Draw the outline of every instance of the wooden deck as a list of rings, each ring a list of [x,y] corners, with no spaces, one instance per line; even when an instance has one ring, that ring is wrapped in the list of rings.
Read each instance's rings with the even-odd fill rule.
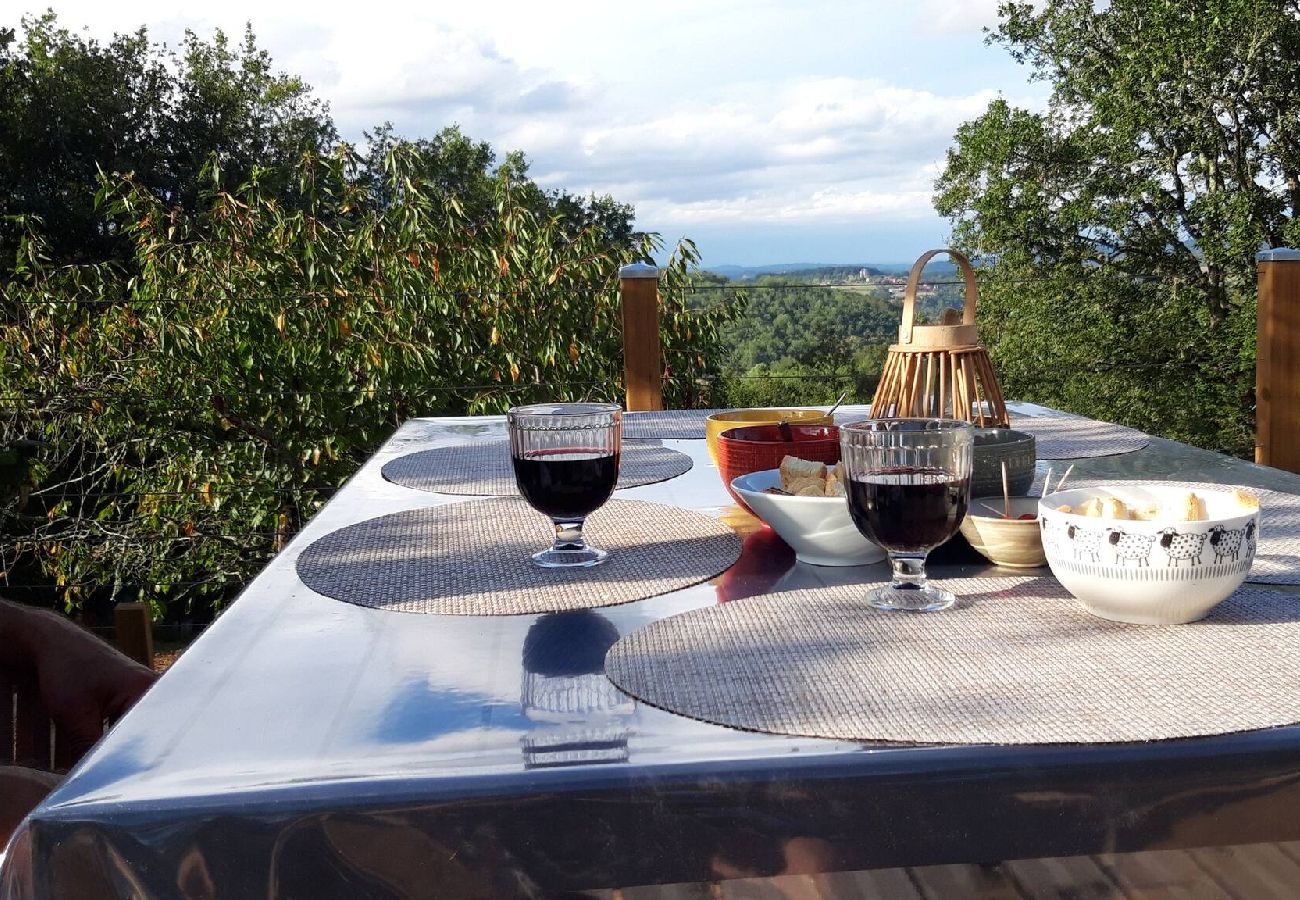
[[[955,865],[875,870],[817,875],[794,875],[700,883],[652,886],[588,892],[602,900],[867,900],[1035,900],[1053,898],[1076,900],[1293,900],[1300,897],[1300,842],[1291,842],[1010,861],[994,867]]]

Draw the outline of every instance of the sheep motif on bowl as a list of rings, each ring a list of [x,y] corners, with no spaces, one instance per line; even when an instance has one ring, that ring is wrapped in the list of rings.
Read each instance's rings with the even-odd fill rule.
[[[1244,550],[1254,554],[1254,542],[1256,523],[1252,519],[1243,528],[1226,529],[1221,524],[1211,528],[1208,538],[1215,555],[1215,564],[1230,560],[1236,562]]]
[[[1117,621],[1141,624],[1177,624],[1202,618],[1241,584],[1253,563],[1257,543],[1258,503],[1253,496],[1231,489],[1197,489],[1194,500],[1201,505],[1195,521],[1182,521],[1179,512],[1190,496],[1187,489],[1172,486],[1113,484],[1054,493],[1040,500],[1039,509],[1044,551],[1054,576],[1093,614]],[[1122,508],[1147,511],[1142,520],[1080,514],[1076,511],[1094,496],[1121,502]]]
[[[1152,547],[1157,535],[1147,534],[1135,534],[1113,528],[1107,528],[1108,542],[1114,549],[1116,564],[1126,564],[1131,561],[1140,567],[1149,565]]]

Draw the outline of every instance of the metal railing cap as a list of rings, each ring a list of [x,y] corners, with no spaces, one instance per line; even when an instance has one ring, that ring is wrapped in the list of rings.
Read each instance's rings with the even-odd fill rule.
[[[659,271],[656,266],[644,263],[634,263],[622,266],[619,270],[619,275],[620,279],[638,278],[658,278]]]
[[[1289,261],[1300,260],[1300,249],[1288,248],[1272,248],[1257,253],[1257,262],[1272,261]]]

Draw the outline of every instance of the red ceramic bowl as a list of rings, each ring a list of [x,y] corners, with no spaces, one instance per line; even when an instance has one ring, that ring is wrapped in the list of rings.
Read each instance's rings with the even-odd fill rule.
[[[718,438],[718,467],[725,486],[738,505],[753,513],[731,486],[732,479],[754,472],[779,468],[782,459],[788,455],[807,460],[824,462],[829,466],[840,461],[839,428],[833,425],[788,424],[790,441],[783,438],[781,427],[773,423],[735,428],[723,431]]]

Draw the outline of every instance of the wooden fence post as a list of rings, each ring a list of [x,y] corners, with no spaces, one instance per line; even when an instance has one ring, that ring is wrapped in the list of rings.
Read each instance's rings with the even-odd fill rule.
[[[1300,250],[1280,248],[1262,252],[1257,255],[1258,273],[1256,394],[1256,462],[1300,473]]]
[[[619,272],[623,319],[623,330],[625,370],[626,410],[663,410],[662,381],[662,366],[659,323],[658,268],[641,262],[621,267]]]
[[[124,654],[149,668],[153,668],[153,647],[150,615],[147,604],[138,602],[121,602],[114,607],[114,615],[117,646]]]

